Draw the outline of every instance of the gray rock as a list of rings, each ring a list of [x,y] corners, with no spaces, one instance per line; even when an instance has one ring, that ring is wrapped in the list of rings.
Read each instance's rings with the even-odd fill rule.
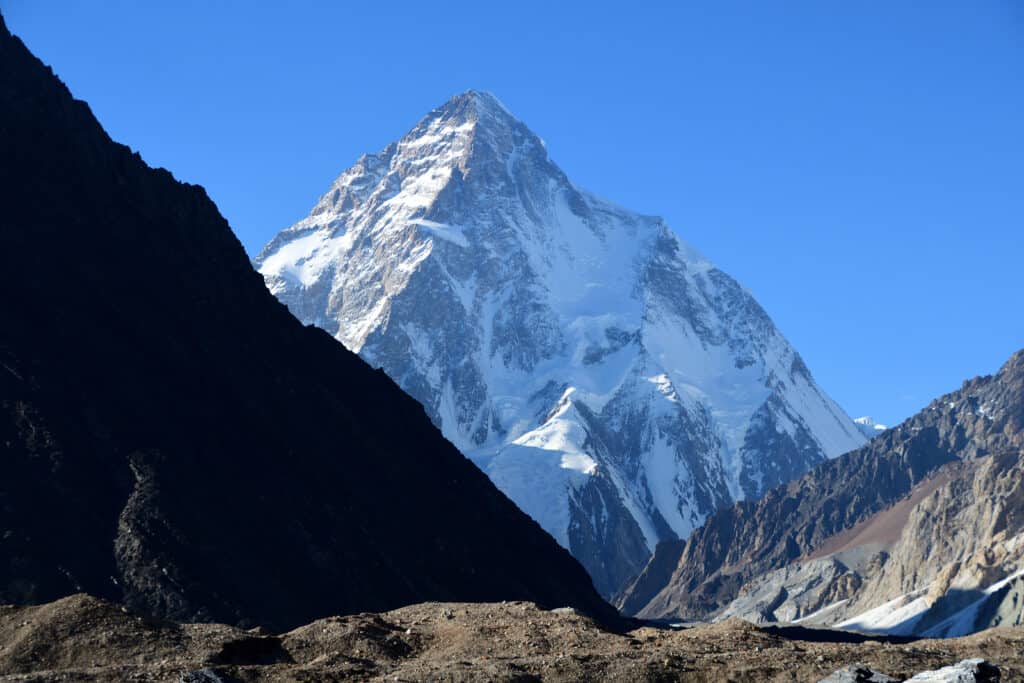
[[[808,562],[793,564],[760,577],[748,584],[743,591],[716,619],[720,620],[735,617],[756,623],[794,622],[819,623],[817,616],[827,617],[841,601],[848,599],[861,583],[861,578],[857,571],[835,557],[828,557]]]
[[[900,683],[898,679],[894,678],[863,665],[858,664],[839,670],[820,680],[819,683]]]
[[[962,661],[954,665],[937,670],[919,673],[905,683],[997,683],[1001,680],[999,668],[979,658]]]
[[[1012,355],[996,375],[971,379],[958,391],[945,395],[902,424],[879,434],[866,446],[820,466],[793,483],[770,491],[756,503],[743,502],[714,515],[684,543],[662,544],[645,568],[616,601],[625,612],[655,618],[712,619],[736,616],[759,622],[804,620],[811,615],[811,623],[871,632],[932,637],[962,636],[991,626],[1024,624],[1024,441],[1024,350]]]
[[[206,668],[181,674],[179,681],[181,683],[232,683],[234,679],[224,678],[212,669]]]

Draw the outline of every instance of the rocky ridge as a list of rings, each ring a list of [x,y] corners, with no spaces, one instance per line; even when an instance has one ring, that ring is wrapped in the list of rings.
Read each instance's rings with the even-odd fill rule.
[[[1022,623],[1021,573],[1024,568],[1024,497],[1020,488],[1024,477],[1024,353],[1015,353],[995,375],[969,380],[960,390],[939,398],[908,421],[881,434],[863,448],[816,468],[798,481],[770,492],[759,502],[741,504],[717,514],[685,544],[664,545],[618,603],[628,612],[651,616],[701,618],[741,617],[760,622],[801,622],[897,634],[939,636],[962,635],[995,625],[1013,625]]]

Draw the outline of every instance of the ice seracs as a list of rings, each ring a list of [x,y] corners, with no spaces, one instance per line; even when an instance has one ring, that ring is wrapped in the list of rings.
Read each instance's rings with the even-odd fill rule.
[[[274,237],[255,260],[269,287],[302,321],[320,326],[389,375],[421,403],[444,434],[585,565],[606,596],[639,569],[658,540],[687,536],[712,510],[799,475],[814,464],[860,445],[865,440],[858,428],[815,383],[805,365],[750,294],[681,239],[660,218],[633,213],[581,190],[550,160],[544,143],[489,93],[469,91],[433,110],[401,139],[342,172],[307,217]]]

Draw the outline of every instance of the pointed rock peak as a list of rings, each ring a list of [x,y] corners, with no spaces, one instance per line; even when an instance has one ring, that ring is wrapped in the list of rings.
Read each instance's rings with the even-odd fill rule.
[[[487,183],[503,183],[512,168],[521,165],[544,165],[546,173],[557,175],[560,182],[568,184],[562,173],[549,160],[542,140],[517,118],[490,92],[469,90],[451,98],[422,118],[396,145],[399,162],[415,158],[416,174],[430,168],[437,169],[458,166],[463,176],[478,175]]]
[[[429,113],[417,126],[413,132],[431,129],[440,124],[461,126],[465,125],[469,128],[485,128],[491,130],[509,130],[525,125],[511,113],[499,99],[490,92],[474,90],[468,90],[453,97]]]
[[[519,121],[501,101],[493,94],[487,91],[468,90],[460,94],[453,96],[439,110],[450,112],[464,112],[474,115],[478,120],[486,117],[509,120],[518,123]]]
[[[452,98],[453,100],[462,98],[466,100],[475,108],[478,113],[486,113],[503,115],[514,118],[509,109],[492,93],[488,91],[473,90],[471,89]]]

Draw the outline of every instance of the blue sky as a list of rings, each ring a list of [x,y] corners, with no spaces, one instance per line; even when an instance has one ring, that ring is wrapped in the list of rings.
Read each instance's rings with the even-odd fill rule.
[[[380,149],[449,96],[470,88],[490,90],[547,142],[551,155],[578,184],[631,209],[664,216],[681,235],[751,290],[804,357],[819,382],[852,415],[868,414],[894,424],[970,376],[994,371],[1024,340],[1024,2],[990,0],[950,2],[529,2],[321,2],[0,0],[8,25],[92,108],[111,135],[186,181],[204,185],[252,255],[277,231],[302,217],[334,177],[364,152]]]

